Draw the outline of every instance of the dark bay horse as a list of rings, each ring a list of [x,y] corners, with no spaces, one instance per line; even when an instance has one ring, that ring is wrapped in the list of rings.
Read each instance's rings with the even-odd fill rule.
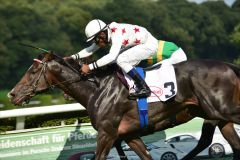
[[[73,62],[71,67],[64,61],[53,54],[45,53],[41,61],[36,62],[31,66],[17,85],[12,90],[9,94],[12,103],[19,105],[28,100],[36,94],[52,87],[55,86],[63,90],[84,106],[90,116],[92,125],[98,132],[97,142],[96,159],[105,159],[111,147],[117,139],[122,139],[143,159],[152,159],[139,136],[146,135],[164,128],[162,122],[171,116],[180,112],[186,108],[195,108],[203,113],[203,118],[213,120],[217,120],[240,124],[240,90],[239,71],[240,69],[221,62],[209,60],[191,60],[174,65],[176,73],[178,88],[178,94],[168,102],[158,102],[149,104],[149,126],[144,129],[140,129],[137,106],[136,102],[127,99],[128,91],[116,76],[116,70],[113,66],[104,70],[100,70],[95,73],[88,76],[81,76],[75,72],[79,70],[77,63]],[[223,127],[230,123],[226,123]]]

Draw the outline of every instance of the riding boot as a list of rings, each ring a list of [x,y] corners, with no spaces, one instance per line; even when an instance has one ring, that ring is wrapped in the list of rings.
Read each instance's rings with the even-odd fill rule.
[[[144,98],[150,96],[151,92],[150,88],[148,86],[144,80],[138,73],[134,67],[132,70],[131,70],[127,73],[134,81],[136,85],[136,91],[134,92],[129,93],[129,99]]]

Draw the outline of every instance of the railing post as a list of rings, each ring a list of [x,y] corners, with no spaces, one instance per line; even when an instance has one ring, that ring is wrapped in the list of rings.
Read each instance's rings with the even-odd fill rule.
[[[21,116],[23,117],[16,117],[16,130],[24,129],[25,127],[25,116]]]
[[[63,119],[61,122],[61,126],[65,126],[65,121]]]

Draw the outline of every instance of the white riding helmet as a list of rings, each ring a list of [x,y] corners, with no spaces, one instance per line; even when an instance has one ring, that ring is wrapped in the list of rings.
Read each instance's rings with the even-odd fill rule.
[[[107,27],[107,26],[102,20],[96,19],[91,21],[87,24],[87,25],[85,29],[85,34],[87,38],[87,42],[88,42],[95,38],[96,35],[101,31],[105,30]]]

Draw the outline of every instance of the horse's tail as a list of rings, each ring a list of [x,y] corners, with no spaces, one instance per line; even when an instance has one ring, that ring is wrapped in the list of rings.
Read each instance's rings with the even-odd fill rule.
[[[226,63],[234,72],[237,76],[239,79],[240,77],[240,67],[234,64],[230,63]]]

